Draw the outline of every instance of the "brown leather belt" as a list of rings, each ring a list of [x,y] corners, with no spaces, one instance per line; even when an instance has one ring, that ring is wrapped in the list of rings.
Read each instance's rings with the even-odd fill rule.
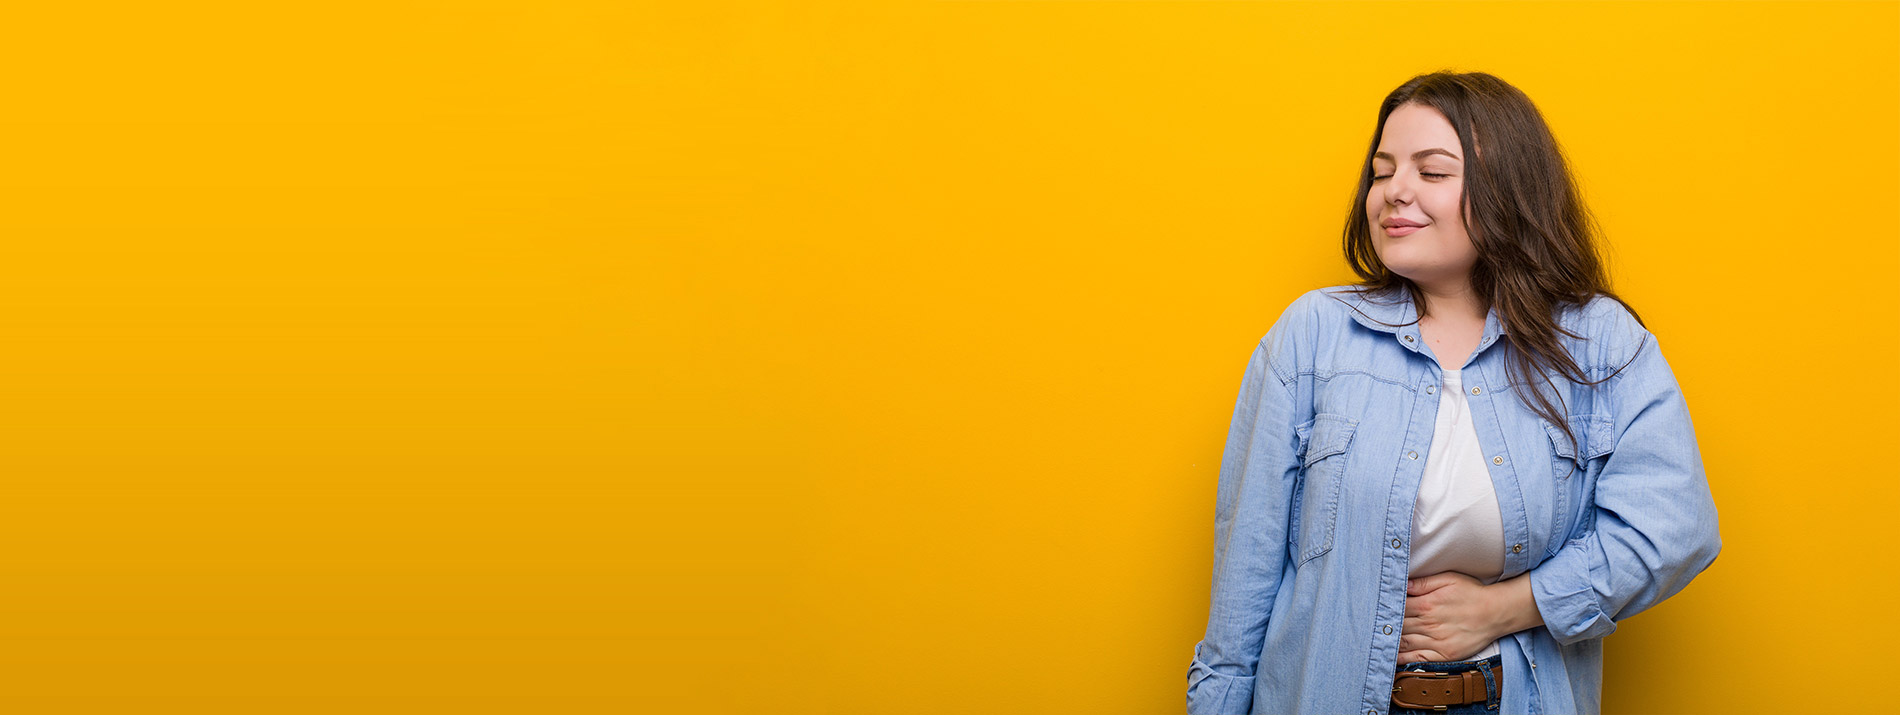
[[[1440,673],[1417,671],[1400,671],[1395,676],[1391,699],[1394,705],[1406,708],[1444,710],[1448,706],[1487,701],[1487,689],[1483,673],[1476,670],[1452,673]],[[1492,666],[1493,683],[1499,684],[1501,694],[1501,666]]]

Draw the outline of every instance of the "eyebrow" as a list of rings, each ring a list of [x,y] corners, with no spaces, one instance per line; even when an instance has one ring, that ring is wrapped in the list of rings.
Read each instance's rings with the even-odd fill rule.
[[[1412,153],[1412,160],[1416,162],[1421,160],[1428,155],[1437,154],[1442,154],[1447,156],[1454,160],[1462,161],[1456,155],[1442,148],[1431,148]],[[1374,158],[1381,158],[1391,161],[1395,160],[1392,154],[1381,151],[1374,154]]]

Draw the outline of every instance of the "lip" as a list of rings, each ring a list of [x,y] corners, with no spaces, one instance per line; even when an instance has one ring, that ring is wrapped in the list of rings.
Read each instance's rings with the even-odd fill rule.
[[[1423,227],[1417,226],[1389,226],[1385,228],[1385,233],[1391,237],[1400,237],[1408,235],[1417,231]]]
[[[1394,217],[1383,220],[1381,225],[1385,227],[1421,227],[1426,224],[1407,219]]]

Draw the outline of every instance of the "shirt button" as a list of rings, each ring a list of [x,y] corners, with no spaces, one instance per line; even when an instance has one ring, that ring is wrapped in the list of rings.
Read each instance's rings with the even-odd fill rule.
[[[1391,543],[1392,547],[1397,548],[1401,547],[1401,541],[1397,537],[1393,538]]]
[[[1511,548],[1512,553],[1521,553],[1523,546],[1520,542],[1519,544],[1514,544]]]
[[[1401,338],[1408,343],[1413,341],[1413,337],[1409,335],[1405,335]]]
[[[1407,455],[1409,459],[1415,460],[1417,459],[1417,455],[1415,451],[1408,451]]]
[[[1426,390],[1427,394],[1435,394],[1435,386],[1431,385],[1427,385]]]
[[[1492,460],[1495,465],[1501,465],[1503,462],[1503,458],[1500,456],[1494,456],[1493,460]]]
[[[1481,394],[1481,389],[1475,386],[1471,388],[1471,394],[1476,395]]]
[[[1383,629],[1383,633],[1386,635],[1390,635],[1392,632],[1391,626],[1387,625]]]

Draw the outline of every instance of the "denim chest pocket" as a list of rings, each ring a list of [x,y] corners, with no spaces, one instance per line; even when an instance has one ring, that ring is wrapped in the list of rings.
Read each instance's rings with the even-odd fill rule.
[[[1311,421],[1296,428],[1300,443],[1302,467],[1293,498],[1288,532],[1290,545],[1301,565],[1326,553],[1332,548],[1341,488],[1350,446],[1358,421],[1338,414],[1320,413]]]
[[[1571,416],[1568,421],[1576,443],[1563,430],[1548,422],[1544,426],[1552,446],[1551,467],[1554,496],[1554,517],[1547,556],[1560,550],[1576,529],[1590,503],[1595,480],[1614,449],[1614,420],[1606,415]]]

